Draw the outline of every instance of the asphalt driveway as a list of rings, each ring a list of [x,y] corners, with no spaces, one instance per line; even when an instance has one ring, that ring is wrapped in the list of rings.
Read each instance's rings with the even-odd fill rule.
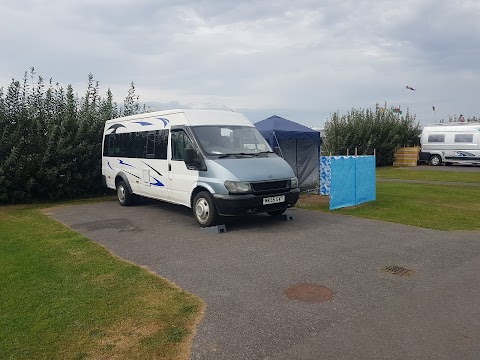
[[[215,234],[200,230],[188,209],[160,202],[149,202],[131,207],[121,207],[114,201],[102,203],[53,208],[52,216],[107,248],[114,254],[150,269],[207,301],[206,317],[196,330],[191,359],[480,359],[480,232],[444,232],[344,216],[297,209],[291,209],[294,221],[282,221],[262,214],[228,221],[226,233]],[[314,284],[326,287],[334,293],[330,301],[310,303],[290,299],[285,292],[291,285]],[[409,276],[394,275],[380,270],[389,265],[401,266],[414,272]]]

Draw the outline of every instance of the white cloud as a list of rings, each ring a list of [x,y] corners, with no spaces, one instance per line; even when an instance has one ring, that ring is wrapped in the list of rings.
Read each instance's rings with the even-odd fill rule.
[[[138,93],[143,101],[217,103],[259,114],[268,111],[289,114],[291,119],[308,124],[314,121],[323,122],[328,114],[337,110],[343,112],[353,107],[374,107],[376,102],[409,107],[424,122],[430,122],[431,106],[436,105],[438,118],[461,112],[467,116],[479,115],[475,93],[479,78],[480,51],[476,45],[480,41],[479,1],[417,0],[399,1],[319,1],[315,0],[262,2],[252,1],[142,1],[24,1],[0,4],[0,39],[3,49],[0,59],[0,84],[6,86],[12,77],[18,78],[33,65],[46,79],[51,77],[65,85],[71,82],[81,94],[89,72],[93,73],[103,87],[111,87],[118,102],[122,100],[131,81],[135,82]],[[404,89],[407,84],[418,88],[415,93],[406,93]]]

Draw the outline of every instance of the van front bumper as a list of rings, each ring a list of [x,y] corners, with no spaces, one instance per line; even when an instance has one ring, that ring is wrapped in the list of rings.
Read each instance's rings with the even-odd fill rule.
[[[299,198],[300,191],[298,188],[292,189],[288,192],[269,195],[263,195],[247,194],[231,195],[215,194],[213,195],[216,207],[219,214],[225,216],[240,215],[263,212],[267,212],[286,209],[295,206],[295,205]],[[285,201],[281,203],[263,205],[263,199],[269,197],[276,196],[280,196],[285,194]]]

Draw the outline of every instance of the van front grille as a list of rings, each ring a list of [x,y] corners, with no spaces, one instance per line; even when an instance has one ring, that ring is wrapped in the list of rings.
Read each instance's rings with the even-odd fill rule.
[[[251,183],[254,194],[263,194],[267,195],[270,194],[281,193],[289,190],[288,184],[288,180],[283,180],[281,181],[261,182]]]

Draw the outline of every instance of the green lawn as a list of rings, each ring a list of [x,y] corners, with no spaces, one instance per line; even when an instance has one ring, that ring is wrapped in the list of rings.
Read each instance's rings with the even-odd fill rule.
[[[425,184],[394,182],[377,182],[377,201],[365,203],[355,207],[344,208],[331,211],[333,213],[349,215],[441,230],[480,230],[480,186],[452,186],[436,184]],[[298,207],[328,212],[328,198],[324,196],[313,195],[309,197],[302,196],[297,205]],[[429,180],[438,181],[453,181],[454,175],[443,171],[430,171]],[[399,174],[399,178],[405,179],[427,171],[398,171],[392,168],[391,173]],[[470,179],[480,176],[480,173],[468,173]],[[377,173],[390,173],[389,169],[380,169]]]
[[[141,359],[145,358],[188,359],[193,329],[205,306],[201,300],[175,287],[163,279],[137,266],[112,256],[107,250],[45,215],[38,206],[0,206],[0,354],[2,359],[77,359],[104,358]]]
[[[377,178],[388,179],[417,180],[436,181],[457,182],[480,183],[480,172],[457,172],[449,171],[427,170],[417,170],[413,168],[403,167],[385,167],[376,169]]]
[[[57,359],[137,358],[188,359],[193,331],[204,309],[203,302],[144,269],[112,256],[107,250],[43,214],[41,206],[0,206],[0,353],[2,359]],[[442,230],[480,230],[480,187],[450,186],[435,184],[417,184],[397,182],[377,182],[377,200],[356,207],[334,210],[333,213],[350,215]],[[407,169],[386,168],[377,170],[377,177],[437,181],[480,182],[480,173],[455,173],[435,171],[416,171]],[[329,212],[327,198],[313,195],[309,197],[302,197],[297,206]]]

